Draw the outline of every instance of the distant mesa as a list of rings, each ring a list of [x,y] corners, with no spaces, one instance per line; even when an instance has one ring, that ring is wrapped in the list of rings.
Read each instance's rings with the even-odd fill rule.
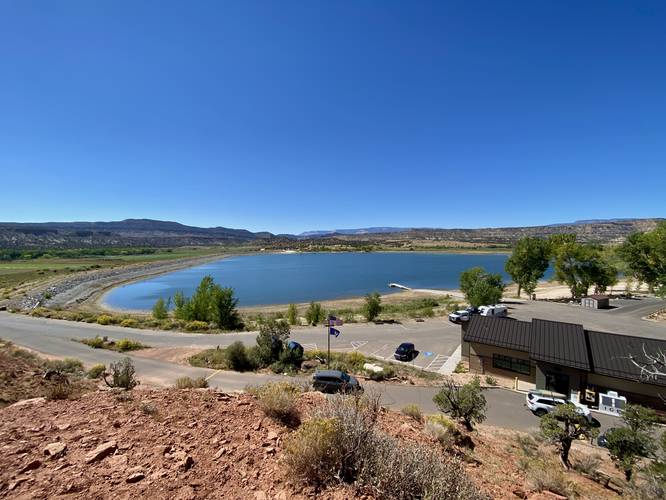
[[[556,234],[573,233],[582,241],[598,243],[618,243],[634,232],[653,230],[663,218],[635,219],[585,220],[568,223],[539,226],[465,229],[377,227],[308,231],[298,235],[284,234],[274,234],[266,231],[256,232],[219,226],[206,228],[184,225],[176,222],[147,219],[128,219],[120,221],[99,222],[55,222],[33,223],[0,222],[0,248],[89,248],[112,247],[163,247],[259,244],[263,247],[287,249],[297,248],[302,249],[330,244],[356,247],[389,244],[397,248],[407,248],[413,243],[422,248],[433,246],[445,247],[450,246],[508,246],[523,236],[546,237]]]

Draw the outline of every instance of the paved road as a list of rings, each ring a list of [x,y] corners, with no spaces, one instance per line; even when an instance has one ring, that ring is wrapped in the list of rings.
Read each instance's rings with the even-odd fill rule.
[[[124,355],[105,350],[95,350],[70,339],[117,333],[119,337],[131,337],[154,346],[192,345],[202,347],[224,342],[228,343],[238,338],[251,343],[255,334],[217,335],[193,335],[168,332],[155,332],[68,322],[0,313],[0,337],[45,354],[60,357],[74,357],[80,359],[86,364],[103,363],[108,364]],[[138,376],[144,384],[172,385],[178,377],[186,376],[195,377],[202,376],[207,377],[211,386],[228,391],[241,390],[250,385],[257,385],[272,380],[280,380],[282,376],[207,370],[133,356]],[[491,389],[485,392],[488,403],[488,424],[516,430],[529,431],[538,428],[538,419],[524,407],[525,394],[499,389]],[[418,404],[425,413],[435,413],[437,409],[432,400],[438,389],[405,385],[377,384],[368,382],[365,386],[367,391],[379,391],[385,405],[399,409],[408,404]],[[416,339],[428,339],[441,333],[448,342],[459,337],[459,327],[436,321],[418,325],[411,333]],[[385,342],[384,335],[405,335],[396,324],[388,327],[373,325],[351,325],[344,330],[352,335],[364,335],[371,342]],[[295,337],[302,341],[302,336],[315,335],[321,338],[323,328],[315,331],[299,330]],[[599,418],[603,428],[612,425],[613,418],[604,416]]]
[[[72,339],[90,338],[99,335],[115,339],[128,338],[153,347],[196,347],[205,348],[228,345],[239,340],[249,345],[254,345],[257,332],[218,334],[188,334],[165,331],[145,330],[47,319],[0,312],[0,336],[34,348],[47,353],[66,352],[72,348]],[[409,321],[404,324],[351,324],[340,327],[342,334],[337,338],[331,336],[331,349],[345,351],[357,350],[365,354],[391,360],[395,349],[401,342],[412,341],[421,352],[414,362],[415,366],[437,371],[460,344],[460,327],[440,318],[421,322]],[[306,349],[327,349],[327,330],[322,327],[298,328],[292,330],[291,338],[303,344]]]

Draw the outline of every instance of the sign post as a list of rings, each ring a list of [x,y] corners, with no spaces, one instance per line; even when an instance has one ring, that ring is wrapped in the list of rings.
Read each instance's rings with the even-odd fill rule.
[[[335,335],[336,339],[340,334],[340,331],[333,327],[336,326],[341,326],[344,322],[334,316],[328,316],[327,320],[324,323],[327,333],[327,365],[330,369],[330,337]]]

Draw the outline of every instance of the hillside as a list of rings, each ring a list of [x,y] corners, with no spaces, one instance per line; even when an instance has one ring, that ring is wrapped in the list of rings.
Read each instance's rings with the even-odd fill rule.
[[[247,230],[221,227],[205,228],[184,225],[174,222],[145,219],[131,219],[113,222],[68,222],[22,223],[0,222],[0,248],[20,249],[39,248],[70,248],[137,247],[144,246],[159,247],[233,245],[252,245],[274,248],[307,247],[320,245],[349,245],[353,247],[368,245],[381,245],[398,248],[410,246],[425,247],[448,247],[507,246],[524,236],[547,237],[554,234],[576,233],[580,241],[600,243],[619,243],[633,232],[652,230],[661,219],[647,219],[617,219],[605,221],[586,221],[540,226],[469,229],[459,228],[449,229],[427,228],[394,228],[388,227],[305,232],[300,235],[275,235],[269,232],[251,232]]]
[[[400,498],[398,490],[404,471],[395,470],[394,478],[385,478],[393,486],[385,495],[373,488],[335,481],[319,486],[307,483],[292,473],[285,458],[285,448],[295,430],[266,416],[256,398],[247,394],[226,394],[209,390],[141,390],[128,393],[106,391],[91,392],[76,400],[27,402],[0,410],[0,438],[4,444],[0,458],[0,497],[42,498],[66,494],[68,498],[175,498],[294,499]],[[446,449],[414,419],[393,411],[381,410],[378,416],[377,428],[403,446],[418,444],[434,452],[445,465],[453,498],[469,500],[496,498],[528,498],[536,500],[563,498],[546,491],[550,488],[563,492],[575,489],[578,498],[618,498],[615,493],[574,472],[564,473],[552,462],[561,478],[546,487],[520,468],[520,443],[513,432],[482,426],[473,435],[474,451],[454,446]],[[325,404],[324,397],[315,393],[305,393],[299,397],[298,410],[306,422],[315,409]],[[578,461],[587,454],[587,448],[578,446],[575,456]],[[603,469],[616,476],[611,465],[606,463]]]
[[[115,222],[58,222],[36,223],[0,223],[0,248],[77,248],[149,246],[158,247],[218,245],[225,244],[240,244],[273,238],[271,233],[255,233],[242,229],[233,229],[221,227],[205,228],[184,225],[174,222],[145,219],[129,219]]]
[[[605,243],[620,243],[629,235],[635,232],[649,231],[655,228],[661,218],[634,219],[567,223],[539,226],[490,228],[469,229],[459,228],[450,229],[420,228],[407,229],[394,233],[382,233],[355,235],[334,234],[334,238],[352,241],[361,238],[369,242],[387,241],[398,242],[418,242],[442,245],[449,243],[463,243],[481,245],[505,245],[510,244],[525,236],[546,237],[557,234],[570,233],[576,234],[579,240],[584,242]]]

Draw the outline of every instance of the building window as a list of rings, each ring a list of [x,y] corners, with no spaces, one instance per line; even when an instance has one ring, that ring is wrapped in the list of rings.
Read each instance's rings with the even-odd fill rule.
[[[499,354],[493,354],[492,366],[496,368],[528,375],[531,373],[530,360],[519,359]]]

